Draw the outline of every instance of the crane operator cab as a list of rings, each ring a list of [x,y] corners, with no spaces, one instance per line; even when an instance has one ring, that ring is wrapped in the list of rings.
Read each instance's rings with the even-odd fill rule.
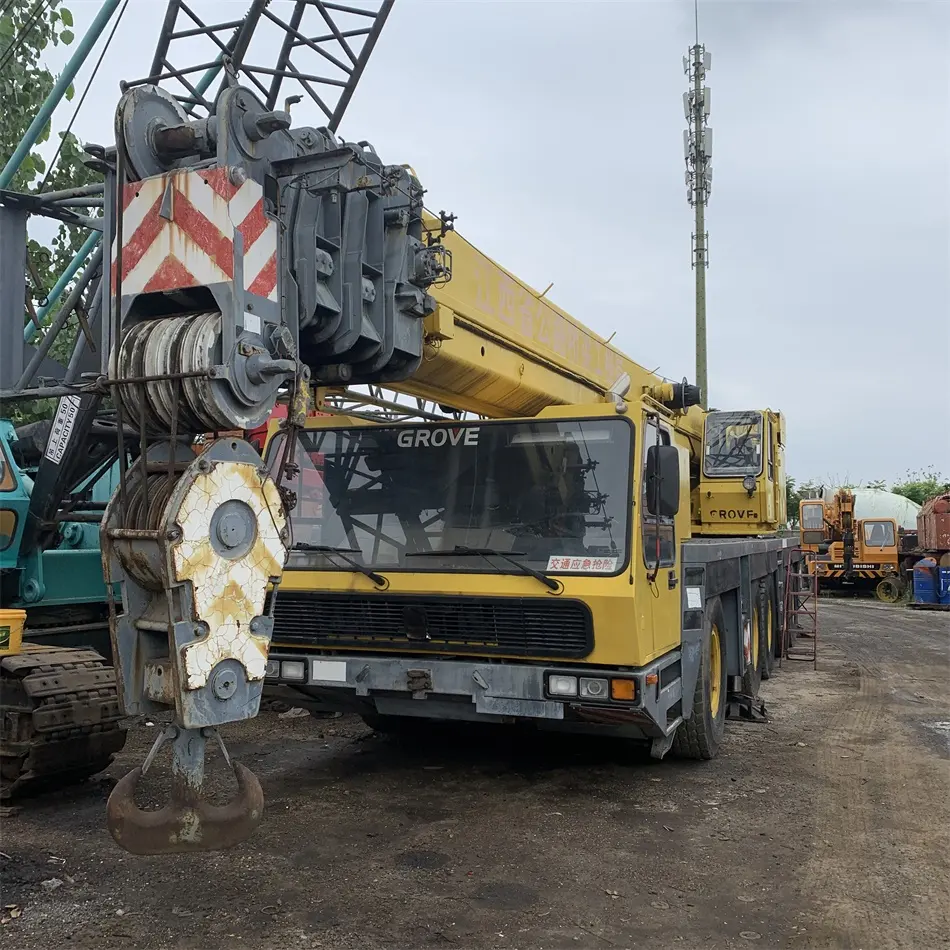
[[[824,503],[819,499],[801,500],[799,516],[801,543],[803,547],[812,548],[817,552],[820,545],[827,540],[827,530],[825,520]]]
[[[699,496],[697,533],[703,535],[772,534],[787,521],[784,468],[785,421],[780,412],[754,410],[750,411],[710,411],[705,418],[701,470],[699,474]]]

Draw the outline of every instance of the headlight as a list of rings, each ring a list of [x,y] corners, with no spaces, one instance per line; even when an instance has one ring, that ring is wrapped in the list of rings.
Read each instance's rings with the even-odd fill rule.
[[[744,478],[742,483],[743,487],[747,492],[751,492],[755,490],[756,484],[756,480],[754,476],[749,475]]]
[[[573,676],[554,674],[548,676],[548,690],[550,695],[565,696],[576,696],[578,691],[577,677]]]
[[[593,699],[606,699],[608,696],[608,682],[606,679],[594,678],[581,678],[579,682],[579,695],[584,698]]]
[[[275,659],[268,659],[266,664],[265,675],[266,678],[275,678],[279,677],[280,671],[280,661]]]
[[[286,660],[281,663],[281,678],[288,680],[303,681],[305,678],[305,662],[301,660]]]

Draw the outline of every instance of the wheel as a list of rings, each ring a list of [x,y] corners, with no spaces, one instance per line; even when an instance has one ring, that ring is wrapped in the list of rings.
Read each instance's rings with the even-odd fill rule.
[[[775,604],[773,596],[773,580],[769,577],[762,586],[762,595],[763,603],[761,609],[762,632],[761,651],[763,660],[762,665],[762,680],[768,680],[774,672],[779,642],[779,638],[776,634],[777,622]]]
[[[877,584],[875,592],[877,599],[885,603],[897,603],[900,599],[902,595],[902,588],[898,577],[886,577]]]
[[[727,690],[727,670],[722,606],[717,596],[706,602],[703,646],[693,701],[693,707],[689,718],[679,725],[674,736],[673,749],[681,757],[700,760],[709,760],[716,756],[724,734]]]
[[[750,625],[750,659],[742,675],[742,686],[743,692],[752,697],[757,696],[762,677],[763,653],[762,647],[763,605],[761,591],[757,591],[752,606],[752,615]]]

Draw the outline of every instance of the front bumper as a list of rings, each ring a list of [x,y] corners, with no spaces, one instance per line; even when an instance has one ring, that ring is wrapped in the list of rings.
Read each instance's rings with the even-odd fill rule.
[[[272,688],[290,687],[316,702],[319,708],[356,713],[481,722],[532,722],[539,727],[578,731],[615,732],[635,738],[654,738],[669,735],[682,719],[682,686],[679,650],[667,655],[646,667],[622,671],[591,667],[510,662],[498,663],[430,657],[402,657],[277,651],[270,655],[266,684]],[[568,698],[552,698],[545,693],[546,675],[551,672],[588,677],[623,676],[637,680],[637,699],[632,702],[597,702]]]

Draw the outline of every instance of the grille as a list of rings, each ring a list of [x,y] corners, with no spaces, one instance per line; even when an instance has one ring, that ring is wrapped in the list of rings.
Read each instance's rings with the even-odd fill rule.
[[[393,595],[311,594],[281,592],[277,598],[273,639],[278,643],[305,646],[391,646],[416,650],[461,653],[501,653],[518,656],[583,658],[594,649],[591,613],[583,603],[574,601],[548,601],[526,598],[471,598]]]

